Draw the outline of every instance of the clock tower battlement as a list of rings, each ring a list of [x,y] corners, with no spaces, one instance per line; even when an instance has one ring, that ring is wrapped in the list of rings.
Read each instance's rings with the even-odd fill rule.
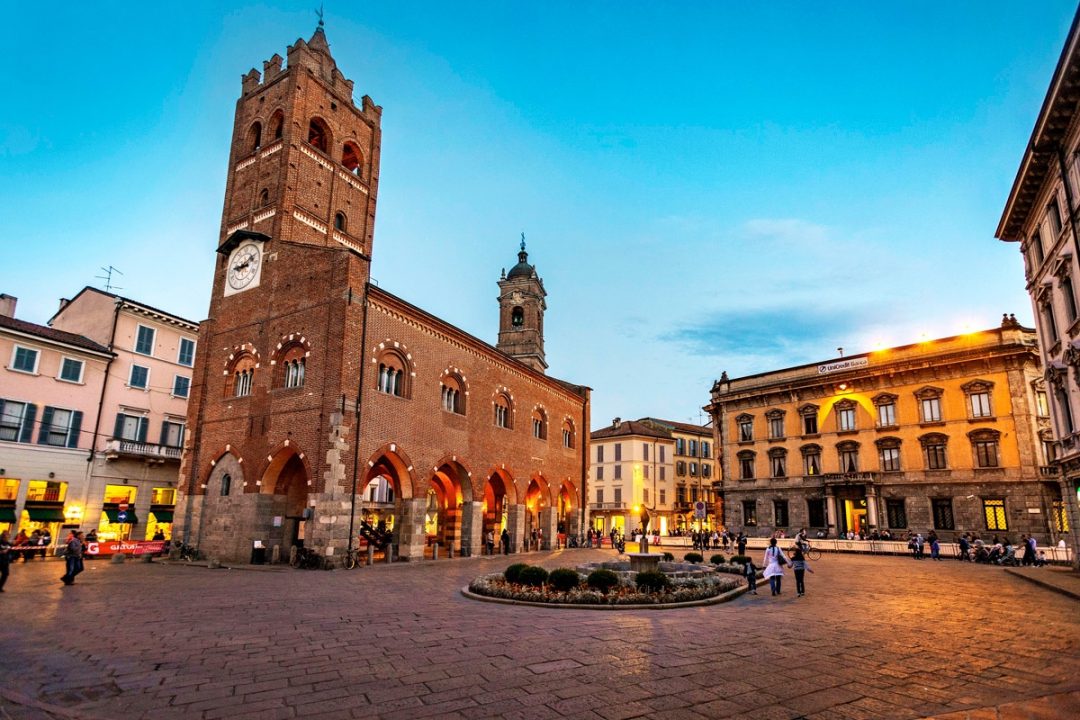
[[[254,68],[242,77],[242,94],[237,102],[219,244],[221,254],[215,286],[215,299],[228,294],[229,258],[240,244],[235,236],[239,231],[265,236],[262,252],[271,257],[285,244],[304,244],[345,251],[364,261],[363,267],[350,270],[350,285],[366,282],[372,247],[379,174],[382,108],[365,95],[357,106],[353,99],[354,84],[338,70],[321,24],[309,40],[298,39],[287,51],[287,62],[276,54],[264,63],[262,73]]]
[[[498,283],[500,290],[499,300],[500,319],[497,349],[523,362],[539,372],[545,372],[548,366],[545,358],[543,328],[543,318],[546,307],[546,290],[534,266],[528,263],[524,233],[522,233],[518,262],[508,273],[504,270]]]

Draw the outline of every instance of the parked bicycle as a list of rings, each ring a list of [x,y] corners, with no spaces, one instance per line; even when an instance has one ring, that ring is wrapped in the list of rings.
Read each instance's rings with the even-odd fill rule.
[[[298,547],[291,558],[290,563],[293,568],[308,569],[322,569],[324,566],[324,558],[314,550],[304,547]]]
[[[199,552],[196,547],[187,544],[179,540],[176,540],[172,542],[174,546],[178,551],[179,559],[189,562],[195,561],[199,559]]]
[[[364,564],[366,561],[359,547],[347,550],[343,563],[346,569],[353,569]]]

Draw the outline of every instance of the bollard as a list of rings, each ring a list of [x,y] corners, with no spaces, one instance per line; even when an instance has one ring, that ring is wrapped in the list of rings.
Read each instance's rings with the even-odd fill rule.
[[[374,547],[370,542],[367,547],[367,565],[372,566],[374,562]]]
[[[388,544],[384,552],[384,558],[387,563],[392,563],[393,561],[394,546],[392,544]]]
[[[452,544],[448,546],[447,554],[447,558],[449,559],[453,559],[454,555],[454,549]]]
[[[141,556],[141,561],[144,563],[153,563],[153,555],[150,553],[143,553]]]
[[[114,564],[123,564],[126,560],[126,556],[122,553],[116,553],[111,556],[110,562]]]
[[[438,558],[438,554],[439,544],[437,543],[433,543],[432,547],[433,553],[433,560],[437,560]]]

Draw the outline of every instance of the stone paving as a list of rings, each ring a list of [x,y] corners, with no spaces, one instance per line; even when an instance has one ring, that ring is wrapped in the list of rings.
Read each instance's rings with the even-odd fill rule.
[[[949,718],[1080,717],[1080,624],[1077,601],[989,567],[901,558],[826,555],[808,578],[808,597],[796,598],[790,572],[781,598],[745,595],[728,604],[675,610],[603,612],[507,606],[466,600],[458,591],[472,576],[505,568],[506,558],[479,558],[323,572],[287,569],[213,570],[182,565],[92,562],[75,587],[61,587],[59,562],[16,564],[0,603],[0,718],[31,720],[54,718],[199,719],[236,718],[561,718],[617,720],[640,717],[667,720],[732,717],[765,719],[907,718],[947,714]],[[571,550],[525,556],[550,568],[610,557],[609,551]]]

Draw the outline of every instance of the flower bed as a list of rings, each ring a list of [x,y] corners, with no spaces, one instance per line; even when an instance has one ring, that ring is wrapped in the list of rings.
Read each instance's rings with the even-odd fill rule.
[[[643,592],[638,590],[634,581],[620,576],[620,582],[606,594],[587,586],[587,577],[579,573],[580,582],[577,587],[566,591],[557,590],[547,584],[537,587],[508,582],[500,572],[475,578],[468,587],[469,592],[482,596],[500,599],[558,605],[663,605],[704,600],[715,597],[744,585],[739,578],[714,576],[690,579],[673,579],[669,588],[660,592]]]

